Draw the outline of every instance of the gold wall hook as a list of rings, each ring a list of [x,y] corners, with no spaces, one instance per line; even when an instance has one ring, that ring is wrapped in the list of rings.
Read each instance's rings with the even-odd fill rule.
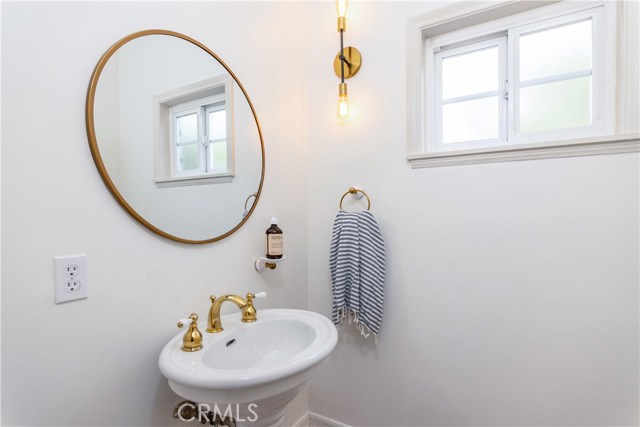
[[[281,257],[283,258],[275,259],[263,257],[258,257],[255,261],[254,266],[256,271],[261,272],[267,269],[276,270],[277,264],[285,260],[286,256]]]

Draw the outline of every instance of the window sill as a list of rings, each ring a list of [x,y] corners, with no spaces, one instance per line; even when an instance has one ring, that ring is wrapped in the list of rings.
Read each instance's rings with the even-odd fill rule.
[[[154,179],[154,182],[158,188],[167,188],[184,186],[201,185],[212,184],[231,183],[233,180],[234,174],[220,174],[204,176],[193,176],[170,178]]]
[[[415,154],[408,155],[408,159],[413,169],[422,168],[489,163],[570,157],[640,152],[640,133],[617,135],[609,137],[604,137],[570,140],[551,145],[528,144],[510,148],[498,147],[481,150],[463,150],[446,152]]]

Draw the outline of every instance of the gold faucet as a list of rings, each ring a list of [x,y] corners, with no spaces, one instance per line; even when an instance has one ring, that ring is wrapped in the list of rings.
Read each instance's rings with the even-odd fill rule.
[[[247,323],[255,322],[257,319],[257,312],[253,305],[253,300],[257,296],[252,293],[247,293],[246,300],[236,295],[227,294],[217,298],[213,295],[210,296],[211,306],[209,311],[207,327],[206,331],[210,333],[215,333],[223,331],[223,329],[220,318],[220,312],[222,304],[226,301],[232,301],[242,312],[242,316],[241,321]],[[258,293],[258,297],[262,297],[266,296],[266,292]]]

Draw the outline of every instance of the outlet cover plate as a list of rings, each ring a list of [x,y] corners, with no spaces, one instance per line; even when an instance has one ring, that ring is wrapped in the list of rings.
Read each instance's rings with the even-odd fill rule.
[[[80,299],[84,299],[88,297],[87,289],[88,283],[88,279],[86,261],[86,255],[76,255],[72,256],[54,256],[55,299],[56,304]]]

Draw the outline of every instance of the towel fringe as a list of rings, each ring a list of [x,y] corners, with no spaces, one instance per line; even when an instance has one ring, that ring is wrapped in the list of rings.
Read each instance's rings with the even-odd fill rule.
[[[376,346],[378,346],[378,334],[372,331],[364,322],[359,319],[359,312],[352,308],[343,307],[339,307],[337,311],[338,320],[336,324],[338,326],[342,325],[345,319],[349,321],[349,325],[354,324],[356,328],[365,339],[372,335],[373,335],[375,342]]]

